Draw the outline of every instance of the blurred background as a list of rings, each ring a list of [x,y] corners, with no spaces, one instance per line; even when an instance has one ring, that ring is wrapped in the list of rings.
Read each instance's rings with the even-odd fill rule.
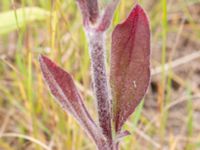
[[[55,102],[44,84],[38,62],[39,53],[47,55],[72,74],[90,112],[97,122],[96,114],[91,85],[90,63],[86,39],[83,31],[81,14],[76,5],[75,0],[1,0],[0,3],[0,150],[95,150],[94,144],[88,139],[83,131],[72,117],[67,115]],[[124,128],[129,130],[132,134],[126,137],[121,144],[121,150],[200,150],[200,37],[200,0],[138,0],[148,13],[150,20],[152,32],[152,80],[146,97],[137,108],[135,112],[130,118]],[[113,23],[108,32],[107,40],[108,60],[109,63],[110,41],[110,37],[115,25],[124,20],[133,7],[136,1],[130,0],[121,0],[114,17]],[[110,0],[99,0],[103,8]]]

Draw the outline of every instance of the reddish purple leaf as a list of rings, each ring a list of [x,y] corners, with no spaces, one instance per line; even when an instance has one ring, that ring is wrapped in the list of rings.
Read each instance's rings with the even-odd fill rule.
[[[89,19],[92,23],[96,23],[99,13],[98,2],[97,0],[87,0],[87,4],[89,15]]]
[[[89,23],[96,23],[97,20],[99,15],[98,1],[96,0],[77,0],[78,3],[82,13],[83,17],[83,21],[85,26],[88,26]]]
[[[136,107],[144,96],[148,87],[150,80],[150,31],[148,19],[143,9],[137,4],[132,11],[127,19],[121,24],[117,25],[112,35],[111,65],[111,71],[110,75],[111,85],[113,97],[113,104],[115,128],[116,132],[120,132],[121,128],[128,117],[132,114]]]
[[[94,122],[86,109],[85,105],[84,105],[81,97],[75,85],[71,76],[61,68],[56,65],[56,64],[46,57],[42,55],[39,59],[41,68],[43,75],[44,79],[46,82],[51,92],[58,102],[63,108],[64,110],[69,112],[70,114],[74,116],[79,123],[85,130],[93,139],[96,143],[98,145],[104,145],[105,142],[104,139],[105,138],[100,130]]]

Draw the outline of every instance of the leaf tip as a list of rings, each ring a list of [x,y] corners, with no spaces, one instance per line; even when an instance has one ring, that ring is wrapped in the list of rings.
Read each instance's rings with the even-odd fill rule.
[[[38,56],[38,59],[40,63],[46,60],[47,59],[49,59],[47,57],[41,54]]]
[[[129,16],[130,19],[130,17],[133,18],[131,16],[139,15],[142,16],[140,15],[145,16],[147,17],[146,13],[142,6],[138,4],[136,4],[134,8],[132,10]]]
[[[57,66],[54,62],[47,57],[41,54],[40,54],[38,58],[39,60],[42,71],[43,71],[44,67],[45,66],[49,68],[50,67],[51,68],[55,68],[53,67]]]
[[[40,63],[40,66],[44,61],[45,63],[45,59],[47,59],[47,57],[41,54],[38,56],[38,59]]]

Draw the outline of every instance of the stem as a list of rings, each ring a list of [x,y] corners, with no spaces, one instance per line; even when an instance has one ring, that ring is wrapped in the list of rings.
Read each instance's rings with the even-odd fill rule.
[[[97,142],[96,145],[98,150],[119,150],[119,142],[115,143],[114,142],[110,144],[106,143],[102,142],[104,143],[100,142],[101,143]]]
[[[119,142],[118,142],[114,144],[113,145],[113,150],[119,150]]]
[[[108,83],[106,71],[106,64],[105,45],[105,36],[103,32],[98,32],[92,31],[88,33],[89,46],[90,54],[92,70],[92,78],[94,89],[95,94],[97,102],[98,113],[100,126],[102,130],[108,141],[109,145],[112,145],[112,139],[111,120],[111,108],[110,106],[111,100],[108,85]]]
[[[119,150],[119,143],[113,143],[113,144],[106,146],[106,144],[102,146],[101,145],[97,145],[97,149],[100,150]]]
[[[92,72],[92,78],[94,89],[94,91],[97,103],[99,123],[102,131],[103,135],[105,135],[105,145],[102,146],[101,141],[100,143],[96,143],[99,150],[118,150],[118,144],[114,144],[112,135],[111,118],[111,100],[110,87],[108,81],[106,70],[106,64],[105,37],[105,33],[112,21],[113,15],[119,1],[120,0],[112,0],[105,9],[105,13],[101,16],[99,15],[98,0],[77,0],[77,1],[82,12],[83,18],[83,22],[86,32],[89,44],[90,55]]]

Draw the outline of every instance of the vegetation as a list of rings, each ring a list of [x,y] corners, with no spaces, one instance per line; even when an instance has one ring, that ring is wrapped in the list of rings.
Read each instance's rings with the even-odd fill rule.
[[[63,112],[57,104],[55,104],[53,98],[45,87],[38,61],[38,57],[41,53],[47,55],[64,68],[70,72],[76,81],[76,85],[85,99],[85,103],[89,111],[93,118],[97,118],[91,85],[90,65],[87,42],[82,26],[81,20],[82,20],[81,14],[73,0],[57,0],[53,1],[39,0],[35,1],[31,0],[15,0],[11,1],[5,0],[0,0],[0,18],[7,18],[0,21],[0,136],[0,149],[7,150],[41,150],[45,149],[52,150],[76,149],[91,150],[96,146],[89,140],[85,138],[85,134],[72,117]],[[158,149],[181,150],[198,150],[200,146],[199,114],[200,110],[199,99],[200,84],[199,75],[200,70],[199,63],[200,51],[199,53],[200,41],[199,16],[200,4],[199,0],[176,0],[172,1],[140,0],[139,2],[147,11],[150,17],[152,34],[152,82],[145,100],[141,103],[125,125],[124,129],[130,131],[131,135],[124,138],[120,145],[122,150],[153,150]],[[111,38],[111,34],[115,25],[121,22],[128,14],[135,2],[122,0],[120,3],[115,14],[113,23],[109,30],[107,40],[107,49],[109,50]],[[101,7],[105,6],[109,1],[105,0],[101,2]],[[27,9],[34,17],[27,16]],[[21,13],[19,15],[18,8],[20,8]],[[9,11],[13,11],[8,13],[4,13]]]

